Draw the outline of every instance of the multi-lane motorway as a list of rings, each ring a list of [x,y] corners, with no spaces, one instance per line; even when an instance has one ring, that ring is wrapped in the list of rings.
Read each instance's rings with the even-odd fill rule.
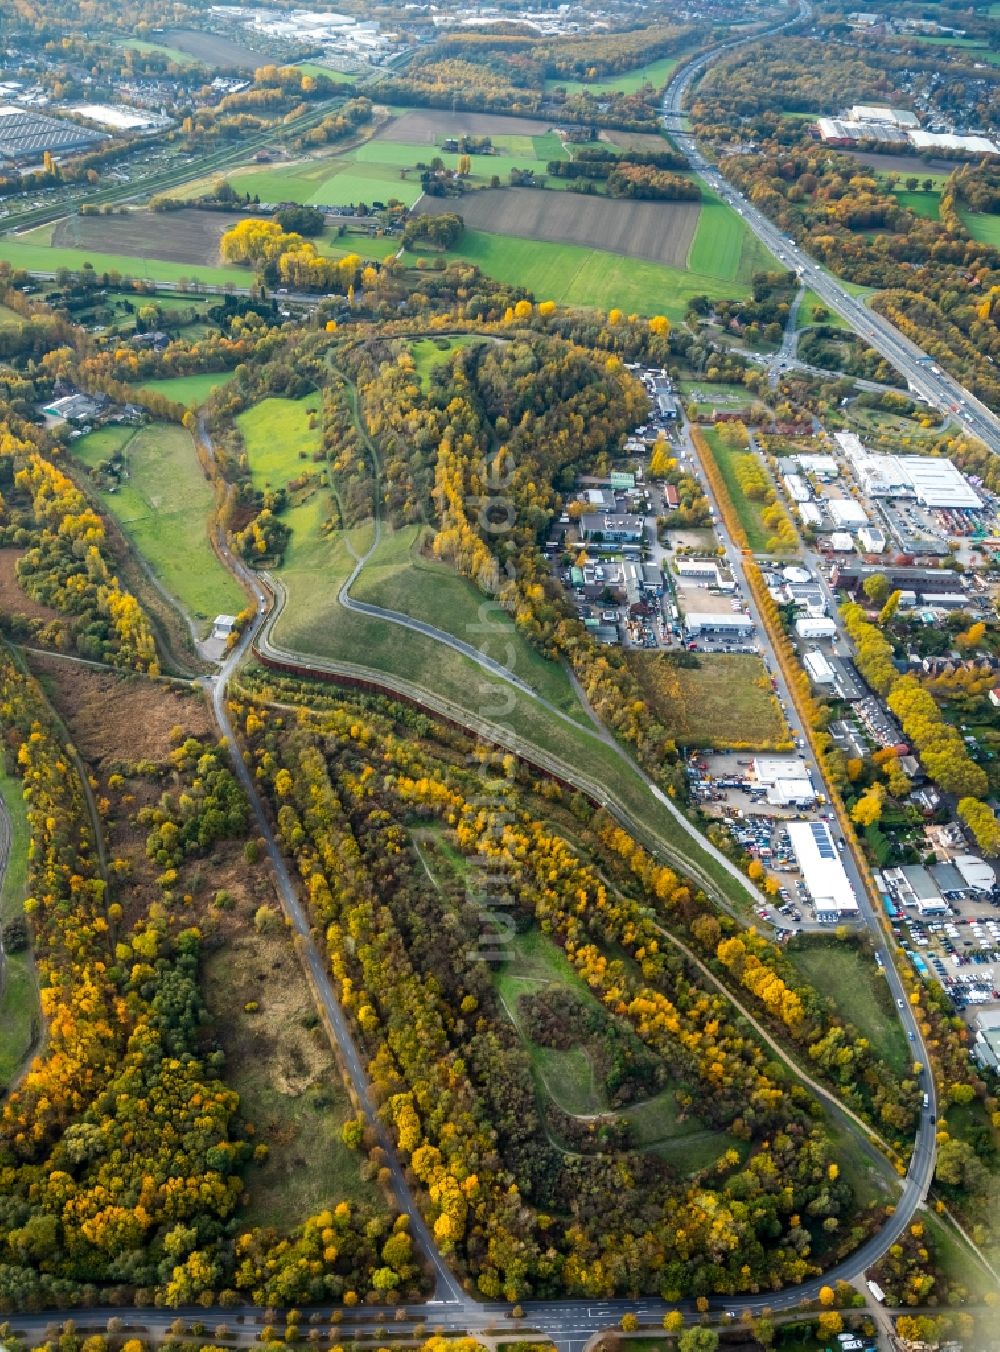
[[[663,103],[664,123],[671,138],[689,159],[693,169],[714,192],[742,215],[751,229],[783,265],[798,272],[804,282],[863,339],[882,354],[898,370],[912,392],[943,413],[953,415],[968,430],[983,440],[993,451],[1000,452],[1000,419],[885,318],[871,311],[836,278],[832,276],[723,177],[715,165],[701,151],[692,136],[683,128],[682,111],[690,89],[718,57],[764,35],[757,34],[711,48],[686,66],[668,86]],[[769,31],[775,34],[808,18],[810,8],[806,0],[801,0],[799,15]]]
[[[749,225],[779,259],[800,272],[820,298],[896,366],[914,390],[944,411],[957,407],[966,425],[1000,451],[1000,422],[950,378],[932,369],[929,359],[885,321],[873,315],[728,185],[684,132],[678,130],[681,105],[693,82],[719,54],[740,44],[732,41],[703,55],[686,67],[668,88],[663,111],[669,130],[708,185],[744,215]],[[464,1290],[435,1248],[386,1134],[373,1113],[365,1070],[330,985],[328,973],[314,947],[311,931],[261,804],[252,776],[237,755],[237,769],[254,806],[286,911],[308,958],[309,971],[350,1076],[386,1148],[400,1205],[410,1216],[412,1231],[436,1279],[435,1298],[425,1305],[404,1307],[398,1331],[405,1336],[416,1320],[453,1334],[503,1328],[510,1306],[478,1301]],[[933,1173],[935,1152],[934,1089],[928,1079],[928,1103],[923,1112],[908,1171],[894,1209],[879,1232],[825,1276],[764,1296],[717,1299],[713,1305],[738,1315],[745,1311],[786,1310],[817,1297],[822,1284],[858,1278],[897,1240],[924,1201]],[[625,1313],[637,1314],[642,1322],[658,1322],[670,1306],[654,1298],[605,1301],[560,1300],[525,1303],[522,1330],[536,1331],[566,1352],[580,1352],[590,1336],[617,1323]],[[256,615],[213,683],[213,702],[221,730],[233,739],[226,701],[226,684],[267,625],[270,600],[258,579],[239,564],[223,543],[222,555],[256,600]],[[882,942],[878,915],[857,878],[864,919],[881,948],[890,990],[900,1006],[900,1017],[917,1055],[926,1061],[921,1036],[891,954]],[[200,1308],[182,1312],[143,1308],[121,1313],[126,1323],[155,1337],[165,1335],[177,1313],[201,1320],[211,1317]],[[223,1316],[241,1343],[256,1334],[261,1311],[252,1305],[226,1309]],[[11,1317],[13,1328],[40,1335],[47,1323],[78,1316],[78,1312],[65,1310]],[[338,1338],[363,1330],[362,1318],[355,1315],[338,1324]],[[730,563],[743,583],[743,558],[729,542]],[[790,709],[794,704],[772,653],[780,691]],[[808,15],[808,5],[803,2],[799,18]]]

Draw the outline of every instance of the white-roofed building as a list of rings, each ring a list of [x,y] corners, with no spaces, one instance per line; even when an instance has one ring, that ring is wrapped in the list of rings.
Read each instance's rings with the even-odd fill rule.
[[[819,454],[815,455],[804,454],[793,457],[802,472],[814,474],[819,480],[828,481],[836,479],[839,474],[839,468],[836,461],[832,456]]]
[[[811,781],[799,779],[779,779],[767,787],[766,799],[769,805],[781,807],[808,807],[816,801],[816,793]]]
[[[850,120],[857,122],[863,122],[881,124],[905,128],[919,128],[919,120],[916,115],[908,110],[884,106],[862,105],[854,105],[850,110]]]
[[[829,538],[828,544],[830,549],[834,552],[841,553],[849,553],[854,551],[855,546],[853,536],[848,531],[835,531]]]
[[[808,892],[814,904],[817,922],[834,924],[858,914],[858,901],[826,822],[818,821],[789,822],[787,827],[789,840]]]
[[[833,669],[823,654],[817,650],[812,650],[805,653],[803,659],[803,664],[813,682],[818,685],[828,685],[833,683],[835,678]]]
[[[796,757],[769,757],[759,756],[754,758],[752,765],[753,776],[760,785],[767,786],[782,780],[796,779],[809,782],[809,772],[805,762]]]
[[[802,617],[796,618],[795,625],[796,634],[803,639],[815,639],[834,638],[837,632],[836,622],[831,617]]]
[[[744,635],[754,633],[754,621],[749,616],[736,612],[710,613],[688,612],[685,616],[685,626],[688,634],[695,636],[703,634]]]
[[[954,858],[952,862],[959,871],[970,889],[979,892],[990,892],[996,883],[996,873],[992,866],[984,860],[976,856],[968,855],[961,855]]]
[[[786,491],[791,499],[797,503],[804,503],[810,500],[811,496],[810,490],[804,479],[799,474],[784,474],[783,481]]]
[[[868,517],[861,505],[852,499],[843,498],[828,500],[827,507],[833,524],[838,530],[855,531],[868,523]]]
[[[813,502],[806,502],[799,504],[797,511],[804,526],[818,527],[822,524],[823,518],[822,512],[819,506]]]
[[[869,525],[861,528],[858,532],[858,542],[865,553],[876,554],[884,552],[886,547],[886,538],[882,530],[877,527]]]
[[[961,151],[973,154],[981,154],[996,155],[1000,154],[1000,146],[993,140],[981,135],[967,135],[951,133],[933,133],[916,130],[910,132],[909,141],[919,149],[930,149],[944,151]]]

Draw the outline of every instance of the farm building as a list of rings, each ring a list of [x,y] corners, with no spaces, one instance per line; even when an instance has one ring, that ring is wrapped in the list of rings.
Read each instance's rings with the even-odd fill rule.
[[[589,512],[581,518],[581,527],[584,538],[590,540],[601,540],[611,543],[639,543],[643,540],[645,532],[644,517],[613,513],[598,514]]]
[[[55,400],[43,408],[43,412],[47,415],[61,419],[77,421],[94,417],[99,411],[99,404],[87,395],[76,393]]]
[[[834,924],[858,913],[858,901],[826,822],[818,821],[792,821],[787,826],[790,843],[808,892],[813,901],[817,922]]]

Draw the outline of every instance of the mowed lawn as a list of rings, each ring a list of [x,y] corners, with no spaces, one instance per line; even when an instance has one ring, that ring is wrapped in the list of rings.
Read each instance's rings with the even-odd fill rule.
[[[424,388],[428,387],[431,373],[437,367],[449,359],[452,352],[481,340],[474,334],[453,337],[423,338],[412,340],[408,346],[414,361],[415,372]]]
[[[767,676],[762,659],[753,653],[697,653],[698,666],[689,668],[676,665],[669,654],[635,650],[626,656],[657,716],[681,745],[699,747],[740,745],[762,749],[791,744],[789,730]]]
[[[939,208],[941,193],[935,190],[929,192],[901,190],[894,194],[901,205],[920,217],[932,220],[939,220]]]
[[[510,618],[466,579],[459,577],[449,565],[426,557],[421,548],[429,533],[425,527],[409,526],[393,532],[383,527],[382,539],[353,586],[350,596],[432,624],[482,652],[486,656],[506,664],[512,657],[511,672],[531,685],[541,696],[577,719],[583,726],[592,727],[590,719],[579,704],[564,668],[535,651],[518,632]]]
[[[588,92],[595,94],[609,91],[636,92],[648,83],[657,88],[663,88],[677,64],[678,57],[665,57],[639,67],[610,76],[590,81],[555,78],[547,80],[545,84],[546,90],[564,88],[567,93]]]
[[[750,548],[755,552],[766,552],[775,533],[763,522],[762,513],[767,505],[746,496],[741,488],[737,478],[737,457],[751,455],[750,449],[735,450],[727,446],[714,428],[701,427],[701,430],[709,446],[727,488],[737,515],[746,532]]]
[[[136,383],[134,388],[158,393],[170,400],[184,405],[189,408],[196,408],[203,404],[214,390],[226,384],[233,376],[229,371],[219,373],[202,373],[194,375],[156,379]]]
[[[216,614],[238,612],[246,602],[244,594],[213,552],[208,539],[208,525],[213,506],[213,494],[198,460],[192,438],[185,428],[163,423],[150,423],[115,445],[106,428],[80,439],[72,448],[84,464],[92,465],[107,459],[114,449],[122,449],[127,458],[129,480],[115,493],[99,492],[103,503],[164,586],[203,631]]]
[[[959,208],[959,215],[973,239],[1000,249],[1000,215],[971,212],[964,208]]]

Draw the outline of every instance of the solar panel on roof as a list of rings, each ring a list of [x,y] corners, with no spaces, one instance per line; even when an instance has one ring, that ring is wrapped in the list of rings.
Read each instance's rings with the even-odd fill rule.
[[[810,824],[812,832],[820,857],[826,859],[833,859],[837,857],[832,841],[824,824],[814,822]]]

